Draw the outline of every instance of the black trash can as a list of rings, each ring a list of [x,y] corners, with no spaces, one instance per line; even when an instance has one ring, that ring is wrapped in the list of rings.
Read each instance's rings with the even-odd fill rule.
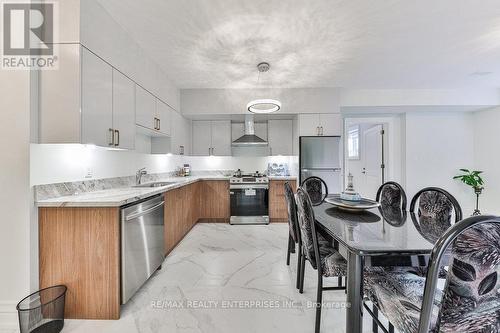
[[[67,287],[62,284],[57,286],[49,287],[36,292],[26,297],[17,304],[17,308],[19,317],[20,333],[57,333],[61,331],[64,325],[64,318],[65,298]]]

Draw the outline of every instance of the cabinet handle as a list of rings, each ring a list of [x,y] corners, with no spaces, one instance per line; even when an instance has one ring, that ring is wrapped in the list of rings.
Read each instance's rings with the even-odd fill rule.
[[[317,126],[317,136],[321,135],[320,134],[319,126]]]
[[[109,128],[109,132],[110,136],[109,139],[109,143],[107,143],[111,146],[115,145],[114,144],[114,130],[111,128]]]
[[[209,151],[208,155],[211,156],[211,149],[209,146],[208,151]]]
[[[116,140],[114,145],[117,146],[121,145],[120,144],[120,135],[119,130],[115,130]]]
[[[161,130],[161,119],[158,119],[158,130]]]
[[[320,127],[321,130],[321,134],[319,135],[323,136],[324,134],[323,130],[323,126]]]

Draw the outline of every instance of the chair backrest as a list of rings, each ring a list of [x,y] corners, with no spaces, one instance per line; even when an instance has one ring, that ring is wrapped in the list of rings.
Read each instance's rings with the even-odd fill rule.
[[[441,237],[433,250],[426,281],[419,328],[419,333],[428,332],[433,325],[436,332],[500,332],[500,324],[500,217],[494,216],[473,216],[458,222]],[[432,316],[434,299],[437,287],[437,283],[442,259],[451,252],[451,264],[449,268],[441,302],[441,306],[437,320]]]
[[[313,205],[314,206],[320,205],[328,195],[328,188],[326,182],[322,179],[313,175],[312,177],[309,177],[302,182],[301,186],[308,194]]]
[[[453,195],[443,189],[435,187],[427,187],[416,193],[411,202],[409,211],[415,213],[416,204],[418,200],[418,217],[427,217],[435,219],[435,220],[450,221],[453,212],[455,216],[455,222],[462,220],[462,210],[458,202]]]
[[[288,218],[289,232],[291,236],[296,243],[299,242],[299,236],[297,211],[295,199],[293,191],[291,186],[289,182],[285,182],[284,187],[285,197],[287,204]]]
[[[306,251],[305,255],[315,269],[320,269],[319,264],[318,266],[316,258],[320,258],[319,253],[319,248],[317,235],[315,227],[315,218],[313,210],[313,206],[309,195],[301,186],[297,191],[296,198],[298,218],[298,222],[302,244]]]
[[[376,201],[380,202],[382,206],[389,206],[401,208],[402,210],[406,210],[407,204],[407,199],[406,194],[404,190],[401,185],[395,182],[389,181],[380,186],[377,192],[376,197]]]

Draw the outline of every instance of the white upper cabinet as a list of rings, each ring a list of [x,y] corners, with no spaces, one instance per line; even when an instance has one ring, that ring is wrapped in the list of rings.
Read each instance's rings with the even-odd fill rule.
[[[341,114],[336,114],[333,113],[329,114],[299,114],[298,118],[299,124],[299,136],[338,136],[342,135],[342,119]]]
[[[231,122],[229,121],[192,121],[192,149],[193,155],[200,156],[216,155],[217,156],[231,156]]]
[[[212,155],[219,156],[231,156],[231,125],[230,121],[212,121]]]
[[[293,120],[268,120],[268,131],[269,153],[271,155],[293,155]]]
[[[192,121],[192,154],[196,156],[206,156],[211,155],[211,140],[212,132],[211,121]]]
[[[179,113],[173,110],[172,109],[171,116],[171,154],[180,155],[182,148],[185,156],[191,154],[191,124],[190,120],[185,118]]]
[[[158,124],[156,113],[156,98],[146,90],[140,86],[136,84],[135,91],[136,124],[145,128],[153,130],[157,128]]]
[[[113,88],[112,67],[84,48],[82,50],[81,88],[82,100],[82,135],[81,142],[87,144],[93,144],[101,146],[112,146],[114,134],[113,125],[113,111],[112,107],[113,99]]]
[[[335,114],[319,114],[319,121],[320,131],[321,135],[326,136],[341,136],[343,132],[342,129],[343,128],[342,123],[342,118],[341,114]]]
[[[135,137],[136,133],[135,118],[135,83],[117,70],[113,70],[113,113],[114,145],[117,147],[131,150],[135,148]]]
[[[39,71],[40,92],[39,93],[39,133],[38,142],[50,144],[57,143],[80,143],[81,139],[80,84],[80,44],[61,44],[59,48],[58,70],[53,70]]]
[[[157,126],[157,130],[162,133],[168,136],[171,134],[171,109],[169,106],[158,99],[156,99],[156,110]]]

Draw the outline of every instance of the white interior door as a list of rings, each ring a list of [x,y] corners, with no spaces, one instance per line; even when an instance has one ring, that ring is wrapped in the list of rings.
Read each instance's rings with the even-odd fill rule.
[[[379,187],[382,183],[382,153],[383,137],[382,133],[383,129],[383,125],[376,125],[362,132],[363,138],[362,143],[363,141],[362,152],[361,150],[363,165],[362,174],[359,191],[362,196],[365,197],[374,199],[376,197],[376,193]]]

